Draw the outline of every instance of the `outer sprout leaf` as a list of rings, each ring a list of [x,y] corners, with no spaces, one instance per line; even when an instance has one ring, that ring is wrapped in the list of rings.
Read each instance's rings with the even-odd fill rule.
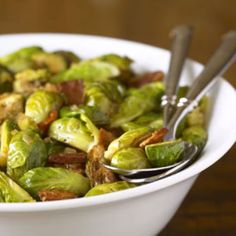
[[[153,110],[158,110],[160,107],[160,99],[163,94],[164,88],[163,83],[159,82],[155,82],[155,83],[148,84],[139,89],[133,89],[130,94],[131,95],[127,96],[121,104],[118,113],[113,116],[111,126],[113,127],[117,127],[138,117],[142,115],[147,112],[149,112]]]
[[[35,202],[35,200],[23,189],[11,179],[4,173],[0,171],[0,202],[10,203],[13,202]]]

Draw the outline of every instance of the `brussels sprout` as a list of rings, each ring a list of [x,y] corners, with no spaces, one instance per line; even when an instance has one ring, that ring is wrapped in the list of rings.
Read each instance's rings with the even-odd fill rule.
[[[148,126],[149,127],[157,130],[163,127],[163,119],[161,114],[157,113],[148,113],[139,117],[132,122],[128,122],[121,125],[121,128],[126,132],[130,130]]]
[[[10,142],[9,147],[7,163],[7,174],[15,180],[17,181],[24,173],[31,169],[35,167],[44,166],[47,158],[47,150],[45,144],[38,134],[30,130],[25,130],[27,131],[22,131],[18,132],[15,136],[13,136]]]
[[[16,122],[18,126],[21,131],[29,130],[29,129],[37,133],[40,133],[41,132],[35,121],[30,117],[27,116],[23,113],[19,113],[16,117]]]
[[[23,70],[25,69],[32,68],[34,67],[34,63],[32,60],[32,56],[35,54],[43,51],[42,48],[41,48],[37,46],[32,46],[30,47],[22,48],[1,58],[0,59],[0,63],[2,64],[14,72],[18,72]]]
[[[3,166],[5,167],[6,165],[8,152],[10,140],[11,140],[13,133],[14,130],[17,130],[17,126],[16,125],[13,121],[7,120],[5,120],[1,126],[1,141],[0,158],[0,167]]]
[[[66,147],[66,145],[51,138],[48,137],[44,139],[45,145],[46,143],[47,153],[49,157],[51,154],[60,153],[64,152],[64,151]]]
[[[130,147],[129,148],[125,148],[118,151],[112,156],[111,162],[111,166],[112,166],[124,169],[140,169],[149,168],[150,166],[144,151],[140,148]]]
[[[53,53],[39,52],[41,53],[34,54],[32,57],[33,62],[35,63],[38,68],[47,68],[51,73],[56,74],[66,70],[67,66],[67,64],[63,57],[61,55]]]
[[[59,51],[55,51],[54,54],[59,55],[64,58],[64,59],[67,64],[67,66],[71,65],[72,63],[76,63],[80,62],[80,58],[77,55],[70,51],[60,50]]]
[[[82,196],[86,194],[90,188],[90,184],[88,178],[82,175],[64,168],[44,167],[39,167],[28,171],[20,178],[19,182],[21,186],[34,196],[37,197],[38,192],[42,190],[54,190],[54,189],[72,192],[79,196]]]
[[[79,79],[89,81],[96,81],[105,80],[111,77],[114,77],[119,75],[120,73],[117,67],[112,64],[105,62],[94,61],[88,60],[89,61],[84,61],[77,64],[72,65],[69,69],[53,77],[52,76],[51,82],[58,83],[65,81],[71,80],[75,80]]]
[[[97,107],[85,106],[79,106],[73,105],[69,107],[63,107],[61,108],[59,113],[60,117],[72,117],[79,118],[80,116],[80,114],[84,114],[96,125],[102,125],[109,124],[109,117],[104,113],[100,111]]]
[[[99,61],[107,62],[112,64],[116,66],[121,70],[129,70],[130,68],[130,66],[132,63],[134,61],[129,58],[125,56],[124,57],[114,54],[106,54],[94,59],[94,60]]]
[[[131,90],[129,96],[127,96],[121,104],[118,113],[114,115],[111,122],[111,126],[113,127],[117,127],[138,117],[142,115],[147,112],[160,109],[160,99],[163,94],[164,88],[164,86],[162,82],[153,82],[155,83],[148,84],[144,86],[139,89],[135,89]]]
[[[80,119],[65,117],[57,120],[52,123],[49,129],[49,136],[59,141],[67,144],[71,146],[82,150],[86,152],[88,152],[94,145],[98,143],[99,133],[98,129],[94,126],[92,122],[83,114],[80,114]]]
[[[153,144],[152,144],[145,146],[145,151],[148,159],[150,163],[153,167],[158,167],[167,166],[175,163],[181,159],[183,155],[185,147],[183,142],[180,140],[173,140],[175,141],[170,141]]]
[[[14,90],[15,92],[24,93],[24,95],[27,95],[37,90],[41,87],[45,85],[49,78],[49,72],[43,69],[34,70],[32,69],[28,69],[20,72],[15,75],[14,88]]]
[[[10,93],[5,93],[1,95],[0,96],[0,123],[1,125],[2,121],[8,118],[14,118],[18,113],[23,112],[23,108],[24,100],[22,96],[18,94],[13,93],[9,94]]]
[[[87,82],[85,84],[85,92],[90,91],[88,90],[93,89],[95,88],[105,95],[110,100],[114,102],[121,102],[126,92],[125,88],[119,82],[112,80],[107,80],[103,81]]]
[[[57,110],[62,106],[63,102],[63,101],[62,97],[58,94],[57,93],[40,90],[39,90],[30,95],[30,96],[26,102],[25,111],[25,115],[32,118],[36,123],[39,123],[45,120],[49,115],[52,111]]]
[[[110,183],[106,183],[98,185],[89,190],[85,196],[85,197],[89,197],[93,196],[98,195],[109,193],[110,193],[127,189],[135,187],[137,185],[123,181],[116,181],[118,182]]]
[[[111,160],[113,155],[118,151],[124,148],[136,146],[143,138],[144,137],[151,132],[150,128],[146,127],[142,127],[142,128],[137,129],[126,132],[116,139],[110,143],[107,150],[104,155],[105,159],[110,160]]]
[[[203,149],[207,141],[207,131],[203,128],[199,126],[193,126],[188,128],[187,128],[183,131],[182,135],[182,139],[188,142],[190,142],[198,146],[199,150],[199,151]]]
[[[120,56],[115,54],[106,54],[94,59],[95,61],[99,61],[106,62],[110,63],[116,66],[120,71],[120,75],[117,79],[125,81],[133,76],[134,74],[130,67],[133,61],[129,58],[125,56],[123,57]]]
[[[8,69],[1,65],[0,66],[0,93],[9,92],[11,92],[13,87],[12,84],[14,79],[13,75]]]
[[[28,193],[12,180],[4,173],[0,171],[0,202],[10,203],[15,202],[35,202],[35,201]]]
[[[87,98],[86,103],[87,106],[95,107],[100,110],[100,112],[104,113],[105,115],[110,116],[113,112],[114,114],[115,105],[109,98],[105,96],[105,95],[97,86],[86,91]]]

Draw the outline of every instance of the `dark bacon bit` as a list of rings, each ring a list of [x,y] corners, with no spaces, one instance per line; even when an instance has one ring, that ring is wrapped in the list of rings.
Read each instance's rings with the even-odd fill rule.
[[[99,144],[103,145],[105,148],[108,147],[108,146],[115,138],[113,134],[114,133],[112,133],[108,131],[103,128],[100,128],[99,133]]]
[[[96,145],[89,153],[88,157],[88,161],[86,165],[86,173],[90,180],[92,186],[96,186],[96,185],[105,183],[109,183],[117,181],[117,178],[115,174],[109,170],[105,168],[102,164],[104,153],[105,149],[103,145]]]
[[[85,98],[84,89],[84,85],[82,80],[72,80],[70,81],[66,81],[59,84],[59,90],[63,93],[64,93],[67,99],[67,104],[70,105],[79,105],[84,103]]]
[[[57,119],[58,115],[58,113],[55,109],[54,111],[52,111],[46,119],[38,124],[39,129],[40,129],[45,132],[46,132],[48,128],[53,121]]]
[[[164,73],[161,71],[155,71],[157,72],[152,72],[146,73],[143,75],[137,78],[135,78],[129,81],[129,86],[136,87],[138,88],[144,85],[152,82],[161,81],[164,79]]]
[[[72,164],[81,163],[85,163],[87,159],[87,154],[83,152],[78,152],[80,153],[56,153],[52,154],[48,157],[48,161],[49,163],[60,164]]]
[[[142,142],[139,146],[142,148],[143,148],[147,145],[157,143],[163,140],[164,136],[167,134],[168,130],[169,129],[163,128],[160,129],[155,131],[147,138],[143,141]]]
[[[76,194],[72,192],[66,191],[55,189],[51,190],[42,190],[38,192],[38,195],[41,201],[51,201],[55,200],[72,199],[77,197],[77,195]]]

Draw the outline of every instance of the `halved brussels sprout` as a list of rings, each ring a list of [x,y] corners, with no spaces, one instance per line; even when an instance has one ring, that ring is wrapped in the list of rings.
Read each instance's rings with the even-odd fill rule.
[[[109,193],[110,193],[127,189],[132,188],[136,186],[137,185],[133,184],[123,181],[116,181],[118,182],[110,183],[106,183],[98,185],[89,190],[85,196],[85,197],[89,197],[93,196],[98,195]]]
[[[12,138],[10,142],[9,147],[7,162],[7,174],[15,180],[17,181],[24,173],[31,169],[35,167],[44,166],[46,162],[47,156],[47,151],[46,146],[44,142],[39,135],[31,130],[27,130],[25,131],[21,131],[16,134]]]
[[[150,166],[144,151],[140,148],[130,147],[129,148],[125,148],[118,151],[112,156],[111,162],[111,166],[117,167],[119,168],[132,170],[133,169],[140,169],[149,168]]]
[[[24,93],[24,95],[27,95],[37,90],[46,84],[50,76],[48,71],[43,69],[34,70],[32,69],[27,69],[20,72],[15,75],[14,87],[14,91],[20,93]]]
[[[119,109],[118,113],[114,115],[111,122],[111,126],[114,127],[118,127],[127,122],[131,121],[147,112],[160,109],[160,100],[164,90],[164,86],[162,82],[153,82],[155,83],[148,84],[144,86],[139,89],[133,89],[131,90],[129,95],[124,99],[119,108]]]
[[[171,165],[177,162],[182,158],[185,148],[184,143],[180,140],[175,140],[171,141],[163,142],[160,143],[152,144],[145,146],[145,151],[148,159],[150,163],[153,167],[159,167]]]
[[[56,74],[66,70],[67,66],[67,62],[64,59],[60,54],[51,53],[43,52],[39,52],[41,53],[34,54],[32,57],[33,62],[36,64],[37,68],[47,68],[51,73]]]
[[[9,120],[5,120],[1,126],[1,141],[0,158],[0,167],[5,167],[6,165],[8,153],[9,145],[10,141],[12,137],[14,129],[17,133],[17,126],[13,121]]]
[[[135,121],[125,123],[121,125],[121,128],[126,132],[130,130],[139,128],[143,127],[147,127],[147,126],[156,130],[161,129],[159,128],[163,127],[163,119],[161,114],[159,113],[155,113],[151,112],[143,115],[134,120]]]
[[[41,132],[35,121],[30,117],[27,116],[23,113],[19,113],[16,117],[16,122],[18,126],[21,131],[30,130],[35,131],[33,132],[39,133]]]
[[[102,125],[109,124],[109,118],[106,114],[102,112],[96,107],[86,106],[83,105],[79,106],[74,105],[67,107],[63,107],[61,108],[59,113],[60,117],[72,117],[79,118],[80,116],[80,114],[84,114],[96,125]]]
[[[104,155],[105,159],[110,160],[111,160],[113,155],[118,151],[124,148],[132,147],[137,145],[140,141],[141,142],[144,137],[151,132],[151,129],[147,127],[143,127],[141,128],[140,128],[126,132],[116,139],[110,143],[107,150]]]
[[[52,111],[57,110],[62,106],[63,102],[63,100],[61,96],[57,93],[40,90],[39,90],[30,95],[26,102],[25,109],[25,115],[32,118],[36,123],[39,123],[45,120],[49,115]]]
[[[93,61],[89,60],[87,61],[83,61],[77,64],[72,65],[69,69],[53,77],[52,76],[51,82],[58,83],[65,81],[71,80],[75,80],[79,79],[89,81],[98,81],[105,80],[109,78],[118,76],[120,73],[118,68],[112,64],[105,62]]]
[[[116,78],[118,79],[125,82],[133,76],[134,74],[130,67],[133,61],[129,58],[125,56],[123,56],[123,57],[116,54],[105,54],[107,55],[103,55],[94,59],[95,61],[99,61],[106,62],[110,63],[114,65],[120,70],[120,75]]]
[[[71,146],[87,152],[96,144],[98,143],[99,133],[98,129],[93,124],[84,114],[80,114],[80,119],[74,118],[65,117],[57,120],[52,123],[49,129],[49,136],[59,141],[67,144]]]
[[[80,58],[77,55],[70,51],[60,50],[58,51],[54,51],[54,54],[59,55],[64,58],[65,62],[66,62],[68,67],[73,63],[77,63],[80,62]]]
[[[0,94],[6,92],[11,92],[13,87],[12,84],[14,79],[13,75],[8,69],[1,65],[0,66]]]
[[[8,118],[13,119],[18,113],[23,112],[24,106],[23,108],[24,100],[22,96],[23,95],[12,93],[5,93],[1,95],[0,96],[0,124],[6,119]]]
[[[82,175],[64,168],[44,167],[39,167],[28,171],[20,178],[19,182],[21,186],[34,196],[37,197],[38,192],[42,190],[54,190],[54,189],[72,192],[79,196],[83,196],[89,191],[90,187],[89,179]]]
[[[23,189],[11,179],[4,173],[0,171],[0,202],[10,203],[17,202],[35,202],[35,200]]]
[[[199,150],[199,151],[203,149],[207,141],[207,132],[203,127],[199,126],[193,126],[188,128],[187,128],[183,131],[182,135],[182,139],[186,141],[194,144],[198,146]]]
[[[0,63],[7,67],[8,68],[15,73],[21,71],[25,69],[32,68],[35,66],[33,61],[32,60],[32,56],[37,53],[41,52],[44,50],[40,47],[36,46],[30,46],[32,47],[28,47],[22,48],[1,58],[0,59]]]

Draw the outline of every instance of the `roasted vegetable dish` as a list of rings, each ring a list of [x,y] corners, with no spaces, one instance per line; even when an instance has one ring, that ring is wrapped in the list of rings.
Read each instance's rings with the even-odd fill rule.
[[[127,57],[114,54],[108,54],[88,59],[81,60],[77,55],[69,51],[60,51],[48,52],[37,46],[30,46],[13,52],[0,58],[0,195],[0,202],[28,202],[58,200],[92,196],[135,187],[135,185],[120,180],[118,176],[103,166],[104,162],[119,168],[130,169],[148,168],[169,165],[181,160],[183,152],[183,144],[180,140],[186,140],[195,144],[201,149],[206,143],[207,135],[204,125],[205,113],[207,105],[207,99],[203,99],[197,108],[188,115],[179,128],[177,140],[164,142],[163,139],[167,132],[163,125],[161,102],[161,98],[164,92],[164,73],[160,71],[145,72],[138,75],[132,68],[133,60]],[[182,88],[182,93],[186,92],[187,88]]]

